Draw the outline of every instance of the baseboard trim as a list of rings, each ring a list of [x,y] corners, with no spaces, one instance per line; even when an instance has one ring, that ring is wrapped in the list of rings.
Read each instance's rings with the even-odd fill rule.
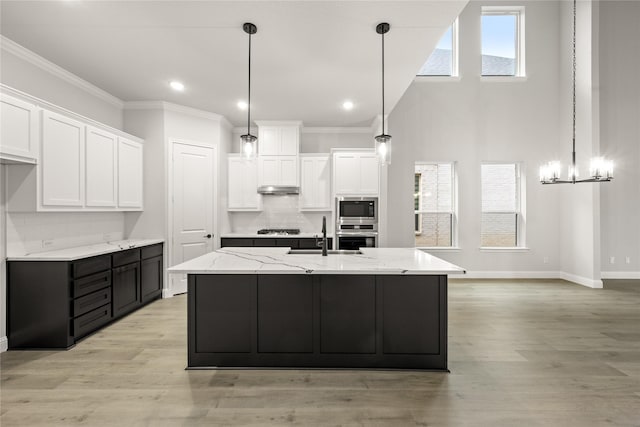
[[[603,284],[602,280],[594,280],[584,277],[560,271],[469,271],[463,276],[451,275],[451,279],[510,279],[560,279],[592,288],[603,288]]]
[[[560,278],[564,280],[568,281],[588,287],[592,288],[599,289],[603,288],[603,283],[601,279],[596,279],[596,280],[564,272],[562,272]]]
[[[560,278],[562,273],[558,271],[469,271],[463,276],[453,275],[449,277],[453,280],[458,278],[463,279],[467,278],[472,279],[556,279]]]
[[[170,298],[174,296],[174,295],[171,291],[167,289],[163,289],[162,293],[162,297],[163,299],[168,298]]]
[[[602,271],[601,275],[603,279],[640,279],[640,271]]]
[[[0,337],[0,353],[8,350],[8,340],[6,336],[2,336],[4,337]]]

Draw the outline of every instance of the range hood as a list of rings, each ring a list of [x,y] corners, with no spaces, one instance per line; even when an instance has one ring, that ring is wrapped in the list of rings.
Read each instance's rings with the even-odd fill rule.
[[[299,195],[299,187],[295,186],[260,186],[257,191],[259,194],[268,195]]]

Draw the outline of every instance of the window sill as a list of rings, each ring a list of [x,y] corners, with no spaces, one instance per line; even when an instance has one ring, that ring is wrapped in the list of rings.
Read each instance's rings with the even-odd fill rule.
[[[480,79],[481,82],[526,82],[527,80],[527,76],[481,76]]]
[[[454,76],[439,76],[421,75],[417,75],[414,79],[415,82],[441,83],[450,82],[458,82],[462,79],[460,75]]]
[[[462,249],[459,247],[416,247],[416,249],[418,249],[422,251],[437,252],[460,252]]]
[[[529,247],[480,247],[479,250],[480,252],[499,253],[514,253],[525,252],[529,251]]]

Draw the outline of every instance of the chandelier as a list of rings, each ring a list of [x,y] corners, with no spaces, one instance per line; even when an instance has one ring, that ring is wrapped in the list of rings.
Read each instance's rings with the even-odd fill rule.
[[[579,173],[576,163],[576,8],[576,0],[573,1],[573,30],[572,53],[572,104],[573,108],[572,125],[572,154],[571,163],[568,169],[568,175],[566,180],[561,179],[562,166],[559,161],[551,161],[540,167],[540,182],[543,184],[558,184],[567,183],[572,184],[590,182],[607,182],[613,180],[613,162],[602,157],[595,157],[591,159],[588,178],[578,179]]]

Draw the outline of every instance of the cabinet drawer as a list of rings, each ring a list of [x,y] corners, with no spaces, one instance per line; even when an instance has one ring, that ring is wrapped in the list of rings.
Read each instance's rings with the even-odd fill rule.
[[[258,247],[276,247],[276,239],[272,238],[257,238],[252,242],[254,242],[253,246]]]
[[[117,252],[112,255],[113,259],[113,267],[117,267],[139,261],[141,253],[140,249],[131,249],[121,252]]]
[[[253,247],[253,239],[251,238],[222,238],[221,241],[221,246],[224,247]]]
[[[85,335],[93,331],[111,320],[111,304],[107,304],[97,309],[89,312],[74,319],[73,322],[74,335],[76,339]]]
[[[141,250],[141,257],[142,259],[146,259],[151,258],[157,256],[161,256],[163,252],[163,245],[161,244],[157,244],[155,245],[143,247],[139,250]]]
[[[111,286],[111,270],[107,271],[90,276],[79,279],[73,280],[73,297],[77,298],[99,290]]]
[[[72,267],[72,272],[73,278],[77,278],[100,272],[107,270],[111,268],[111,255],[103,255],[84,259],[73,262]]]
[[[299,239],[280,238],[276,238],[278,239],[275,239],[276,243],[276,246],[281,247],[289,247],[293,249],[298,249],[299,245]]]
[[[81,297],[74,300],[73,305],[73,313],[74,317],[82,315],[111,302],[111,286],[103,289]]]

